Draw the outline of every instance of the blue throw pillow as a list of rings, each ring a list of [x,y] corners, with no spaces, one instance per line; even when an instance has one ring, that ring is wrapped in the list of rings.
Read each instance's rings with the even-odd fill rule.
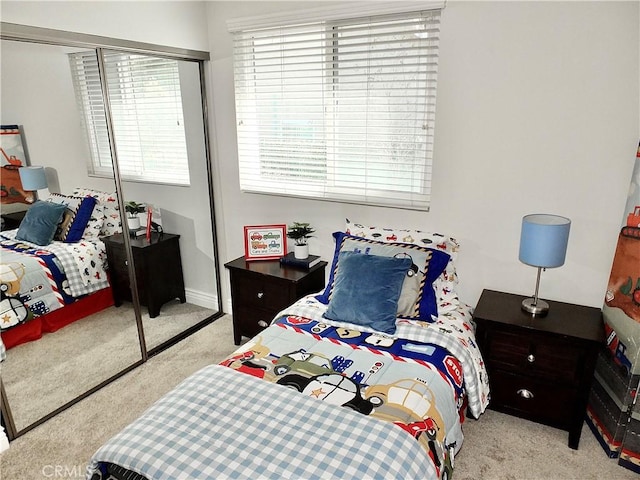
[[[53,238],[59,222],[61,221],[66,208],[65,206],[42,201],[36,201],[29,209],[21,223],[15,238],[19,240],[27,241],[42,246],[49,245]]]
[[[324,315],[328,319],[347,322],[365,326],[381,332],[391,334],[395,333],[395,323],[398,302],[405,277],[412,264],[412,260],[408,258],[399,258],[371,255],[364,255],[353,252],[341,252],[339,256],[339,267],[336,272],[334,289],[327,310]]]
[[[316,297],[321,303],[328,304],[333,292],[335,276],[339,266],[340,253],[347,251],[365,254],[392,257],[406,257],[412,259],[411,270],[404,281],[398,306],[397,316],[407,318],[429,321],[438,316],[437,300],[432,283],[442,274],[449,262],[450,256],[442,251],[413,244],[380,242],[351,235],[341,232],[336,232],[333,234],[336,244],[332,265],[329,274],[329,279],[324,292]]]

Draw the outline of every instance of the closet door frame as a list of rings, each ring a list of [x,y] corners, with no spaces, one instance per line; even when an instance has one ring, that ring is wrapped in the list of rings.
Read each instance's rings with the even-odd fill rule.
[[[133,256],[128,235],[124,235],[125,251],[129,264],[132,292],[132,297],[142,358],[129,366],[23,429],[16,431],[11,412],[11,407],[0,378],[0,409],[9,439],[12,440],[34,428],[142,364],[150,357],[175,344],[223,315],[220,278],[213,189],[213,174],[211,162],[206,89],[205,62],[211,58],[207,52],[113,38],[4,22],[0,22],[0,39],[23,42],[92,49],[96,50],[100,67],[101,84],[106,85],[102,49],[106,49],[197,62],[199,70],[200,90],[202,105],[204,145],[209,195],[209,202],[214,258],[213,258],[216,280],[217,313],[194,325],[154,348],[147,350],[141,315],[141,309],[136,286]],[[124,197],[116,146],[113,139],[113,126],[108,97],[103,87],[103,98],[107,114],[107,128],[112,154],[114,178],[120,211],[124,212]],[[128,233],[127,223],[123,222],[123,233]]]

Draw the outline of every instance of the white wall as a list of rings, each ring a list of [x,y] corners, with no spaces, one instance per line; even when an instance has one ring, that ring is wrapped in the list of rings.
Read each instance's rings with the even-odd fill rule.
[[[218,175],[218,216],[222,260],[226,261],[242,255],[243,225],[308,221],[316,226],[319,234],[311,242],[311,251],[330,260],[333,248],[330,233],[343,228],[345,217],[364,223],[445,232],[457,238],[462,245],[458,266],[461,298],[474,305],[484,287],[531,295],[535,282],[535,270],[517,261],[521,217],[528,213],[554,213],[570,217],[573,221],[565,266],[545,272],[541,286],[542,297],[595,306],[602,304],[638,141],[639,69],[638,2],[464,2],[448,1],[442,21],[432,208],[428,213],[240,193],[237,176],[231,40],[225,21],[231,18],[294,10],[319,4],[300,2],[208,2],[208,12],[211,55],[211,106],[216,133],[215,150]],[[223,297],[229,299],[228,284],[224,282]]]
[[[115,191],[114,181],[108,179],[88,178],[86,166],[88,151],[80,127],[81,121],[75,99],[70,67],[67,55],[73,49],[52,45],[2,41],[1,71],[1,97],[0,123],[5,124],[17,124],[22,126],[25,145],[31,165],[41,165],[47,167],[49,192],[70,194],[74,187],[81,186],[110,192]],[[40,198],[47,198],[47,189],[38,192]]]
[[[195,50],[208,50],[207,25],[204,2],[194,1],[30,1],[3,0],[0,4],[0,18],[4,22],[28,25],[110,37]]]
[[[433,204],[429,213],[245,194],[238,191],[231,39],[226,29],[226,19],[317,6],[319,2],[206,2],[188,2],[3,2],[0,6],[3,21],[33,25],[211,51],[209,83],[210,118],[217,187],[216,203],[221,262],[242,255],[242,225],[278,222],[310,221],[319,229],[310,249],[329,260],[333,249],[330,233],[343,227],[345,217],[365,223],[441,231],[456,236],[462,245],[458,267],[461,279],[460,292],[464,301],[475,303],[483,287],[528,294],[533,290],[536,271],[517,262],[521,216],[535,211],[568,215],[573,221],[566,265],[545,272],[540,291],[543,297],[597,306],[602,304],[639,135],[639,6],[637,2],[449,2],[443,15],[436,133]],[[223,296],[228,306],[229,290],[227,273],[223,272]]]

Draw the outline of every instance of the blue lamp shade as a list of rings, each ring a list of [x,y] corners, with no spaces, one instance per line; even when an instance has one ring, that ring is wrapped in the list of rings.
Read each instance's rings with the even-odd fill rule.
[[[47,188],[47,181],[44,167],[40,166],[32,166],[30,167],[23,167],[19,168],[19,174],[23,189],[27,191],[33,191]]]
[[[534,267],[549,268],[562,266],[565,260],[571,221],[567,218],[561,216],[546,214],[533,214],[523,216],[520,242],[519,261]]]

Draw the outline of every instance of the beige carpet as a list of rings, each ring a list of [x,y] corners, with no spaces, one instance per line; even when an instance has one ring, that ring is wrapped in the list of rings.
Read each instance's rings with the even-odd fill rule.
[[[120,307],[111,307],[75,322],[53,333],[44,334],[42,338],[10,349],[0,371],[17,429],[21,430],[68,402],[133,364],[142,359],[133,307],[126,302]],[[164,304],[158,317],[150,318],[145,307],[142,311],[142,320],[148,349],[155,347],[209,316],[213,315],[214,311],[191,304],[175,301]]]
[[[215,362],[234,350],[230,316],[225,316],[173,347],[151,359],[145,364],[54,418],[12,442],[10,450],[0,455],[0,480],[31,480],[51,478],[82,478],[86,464],[92,454],[101,444],[144,411],[148,406],[187,376],[205,365]],[[614,460],[608,459],[585,424],[579,451],[572,450],[567,447],[568,436],[565,432],[488,410],[478,421],[468,420],[464,424],[465,441],[461,451],[455,460],[454,480],[500,479],[568,479],[638,479],[637,475],[618,466]]]

